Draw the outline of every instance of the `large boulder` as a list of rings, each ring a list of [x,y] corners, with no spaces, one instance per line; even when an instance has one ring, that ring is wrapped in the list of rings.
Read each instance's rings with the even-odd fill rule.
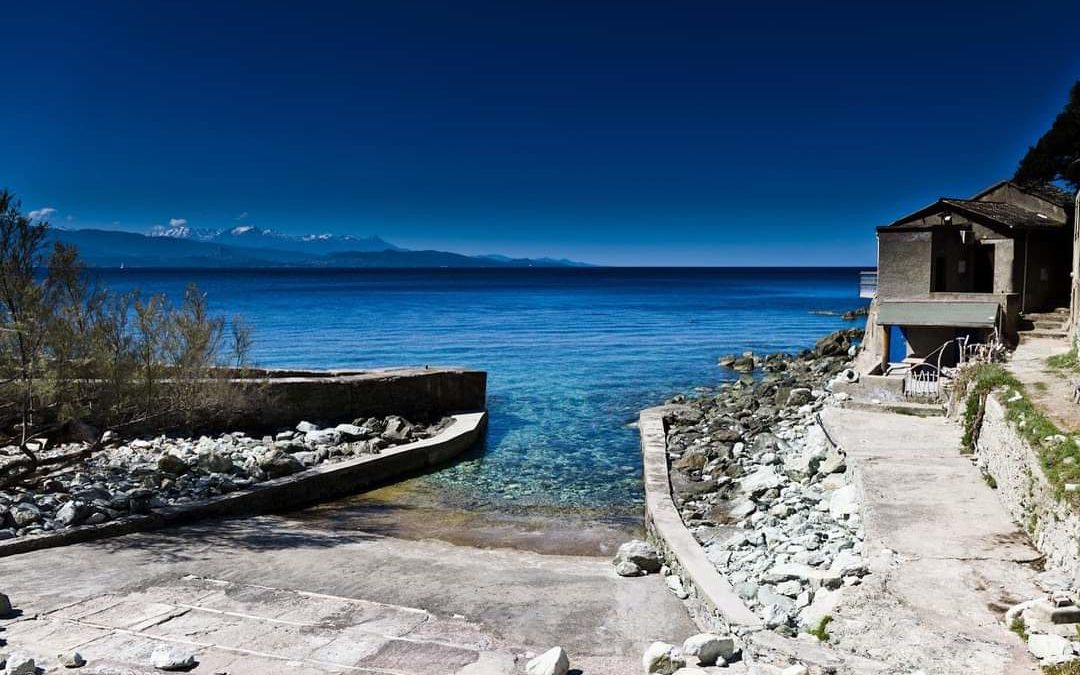
[[[175,475],[179,475],[189,472],[189,467],[186,461],[179,456],[171,452],[165,452],[158,458],[158,470],[164,473]]]
[[[233,467],[233,463],[230,457],[223,453],[215,447],[208,447],[200,450],[198,456],[198,465],[209,472],[216,473],[227,473],[231,471]]]
[[[412,425],[406,420],[398,416],[391,416],[387,418],[385,429],[382,434],[382,437],[388,440],[399,442],[408,440],[413,434],[414,430]]]
[[[78,524],[87,516],[89,512],[85,504],[79,501],[72,500],[67,502],[56,511],[55,520],[66,527]]]
[[[643,656],[642,664],[646,674],[672,675],[681,668],[686,667],[686,660],[678,649],[673,645],[662,642],[654,642],[648,647]]]
[[[566,675],[569,671],[569,661],[566,652],[560,647],[555,647],[528,662],[526,666],[526,671],[527,675]]]
[[[323,429],[310,431],[305,433],[304,442],[310,446],[325,446],[336,445],[342,442],[344,434],[336,429]]]
[[[341,435],[344,441],[353,441],[365,439],[373,434],[370,429],[352,424],[338,424],[335,428]]]
[[[780,487],[785,482],[772,466],[764,466],[740,480],[739,487],[741,492],[748,495],[756,495],[764,492],[768,490]]]
[[[271,478],[283,477],[303,470],[304,466],[295,456],[277,449],[273,449],[261,455],[258,459],[258,467],[263,471]]]
[[[829,501],[829,507],[830,515],[835,519],[839,520],[858,513],[859,507],[859,499],[857,491],[854,485],[849,484],[835,491]]]
[[[621,545],[618,550],[613,560],[618,572],[621,565],[623,570],[629,570],[623,564],[628,562],[642,572],[649,573],[659,572],[661,565],[660,556],[653,546],[643,540],[632,540]],[[628,573],[623,576],[630,576]]]
[[[36,663],[33,658],[19,654],[12,654],[7,658],[5,670],[3,671],[4,675],[35,675],[37,671]]]
[[[27,502],[22,502],[11,507],[9,511],[9,517],[15,526],[20,528],[35,524],[42,520],[42,515],[40,509],[36,504]]]
[[[1050,663],[1059,663],[1071,659],[1073,655],[1072,645],[1069,640],[1060,636],[1051,634],[1033,634],[1028,637],[1028,650],[1041,661],[1046,661]]]
[[[707,666],[722,665],[732,658],[736,651],[734,638],[730,636],[724,636],[708,633],[704,633],[687,638],[684,642],[682,651],[685,656],[697,658],[699,666]]]
[[[161,646],[154,650],[151,656],[151,661],[153,666],[158,669],[166,671],[184,671],[192,669],[196,663],[195,654],[188,649],[178,646]]]
[[[86,665],[86,660],[78,651],[66,651],[58,654],[57,659],[63,667],[71,669],[76,668],[80,668]]]

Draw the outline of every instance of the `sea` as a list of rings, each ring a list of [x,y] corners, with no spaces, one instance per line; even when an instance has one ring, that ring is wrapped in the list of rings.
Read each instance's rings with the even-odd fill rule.
[[[749,351],[760,353],[807,350],[826,332],[855,325],[839,315],[864,303],[858,298],[859,268],[570,268],[374,270],[272,269],[212,270],[95,270],[102,283],[113,289],[163,293],[178,301],[187,285],[194,282],[205,293],[212,312],[229,317],[240,315],[253,327],[252,361],[257,366],[301,368],[378,368],[396,366],[460,366],[487,371],[489,426],[485,442],[453,464],[415,478],[382,496],[383,512],[393,504],[400,518],[381,513],[385,527],[401,529],[406,503],[416,526],[432,532],[432,514],[472,514],[462,527],[481,531],[496,518],[579,518],[587,530],[598,523],[637,523],[644,498],[636,419],[639,409],[730,381],[735,374],[716,364],[720,355]],[[350,508],[372,507],[371,497],[323,513],[334,522],[348,524]]]

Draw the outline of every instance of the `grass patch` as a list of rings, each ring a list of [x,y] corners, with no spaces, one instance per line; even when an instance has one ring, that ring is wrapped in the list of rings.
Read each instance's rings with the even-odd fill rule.
[[[1065,499],[1064,486],[1069,483],[1080,483],[1080,448],[1072,437],[1063,433],[1037,405],[1033,403],[1020,382],[999,364],[977,364],[964,369],[957,381],[957,391],[966,392],[963,420],[962,452],[969,453],[974,451],[985,410],[986,397],[994,390],[999,390],[999,396],[1006,413],[1006,419],[1037,454],[1044,473],[1058,498]],[[1069,493],[1070,501],[1080,503],[1080,493]]]
[[[1076,371],[1080,370],[1080,359],[1076,350],[1072,350],[1066,353],[1050,356],[1046,361],[1046,365],[1050,368],[1056,370],[1061,370]]]
[[[1042,672],[1046,675],[1080,675],[1080,660],[1074,660],[1066,663],[1042,666]]]
[[[985,483],[992,489],[997,489],[998,487],[996,480],[988,471],[982,470],[982,476]]]
[[[827,642],[830,636],[827,629],[828,625],[833,621],[833,617],[827,614],[822,617],[817,626],[807,632],[823,642]]]
[[[1033,388],[1040,393],[1046,393],[1048,389],[1047,383],[1042,381],[1039,381],[1032,383]]]
[[[1025,622],[1021,617],[1017,616],[1012,621],[1008,629],[1013,632],[1026,642],[1028,639],[1028,635]]]

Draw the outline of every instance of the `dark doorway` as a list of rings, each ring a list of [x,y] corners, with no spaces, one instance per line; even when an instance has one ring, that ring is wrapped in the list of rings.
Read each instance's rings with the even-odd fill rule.
[[[933,278],[931,292],[945,292],[947,284],[946,281],[947,277],[946,256],[941,253],[935,257],[933,269]]]
[[[974,264],[973,291],[977,293],[992,293],[994,289],[994,257],[995,249],[993,245],[977,244],[974,248]]]

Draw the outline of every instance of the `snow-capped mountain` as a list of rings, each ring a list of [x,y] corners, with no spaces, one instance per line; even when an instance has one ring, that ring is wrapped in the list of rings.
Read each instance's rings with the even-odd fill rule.
[[[155,226],[148,235],[152,237],[164,237],[247,247],[321,254],[348,252],[376,252],[405,250],[376,236],[360,237],[327,233],[317,234],[291,235],[249,225],[243,225],[227,229],[197,229],[184,224],[173,226]]]

